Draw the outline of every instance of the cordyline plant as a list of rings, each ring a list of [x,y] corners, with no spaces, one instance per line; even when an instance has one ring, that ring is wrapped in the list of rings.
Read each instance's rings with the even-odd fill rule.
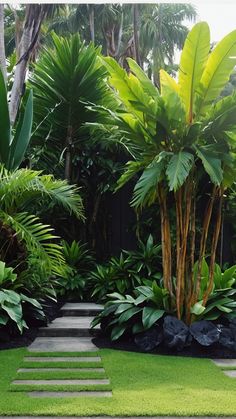
[[[140,172],[142,172],[134,188],[132,207],[141,208],[158,200],[160,206],[163,268],[163,283],[170,295],[173,310],[188,323],[204,308],[214,287],[214,274],[217,246],[221,225],[222,202],[225,191],[233,182],[236,175],[234,154],[236,141],[236,93],[220,100],[219,96],[236,64],[236,30],[229,34],[210,52],[210,35],[207,23],[202,22],[195,25],[187,38],[182,52],[177,81],[163,70],[160,71],[160,90],[158,90],[135,62],[129,58],[129,65],[132,72],[128,75],[111,57],[103,60],[110,74],[109,83],[116,91],[121,104],[119,112],[115,113],[103,108],[98,109],[98,127],[108,129],[111,133],[118,129],[120,140],[133,157],[127,164],[126,169],[119,181],[119,188]],[[199,183],[204,177],[208,176],[209,199],[202,219],[200,242],[198,249],[196,227],[196,203],[199,192]],[[174,208],[168,208],[168,198],[170,194],[174,197],[175,204],[176,236],[173,240],[170,225],[170,211]],[[209,279],[203,288],[202,269],[207,250],[207,239],[210,243]]]

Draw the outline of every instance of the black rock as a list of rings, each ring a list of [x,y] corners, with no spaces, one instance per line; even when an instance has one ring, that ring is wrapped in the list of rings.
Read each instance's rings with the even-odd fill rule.
[[[182,350],[186,344],[190,345],[191,338],[188,326],[183,322],[175,317],[171,316],[166,316],[164,319],[163,325],[164,339],[165,345],[170,348],[175,348],[178,350]]]
[[[137,334],[134,339],[137,346],[142,350],[146,352],[148,352],[156,348],[163,340],[163,332],[160,326],[157,325],[144,332]]]
[[[212,322],[204,320],[200,321],[198,321],[193,323],[190,327],[190,332],[191,334],[197,342],[204,346],[209,346],[219,341],[220,333],[220,329],[215,326]]]
[[[236,343],[234,334],[230,327],[229,328],[221,325],[220,328],[220,332],[219,343],[223,346],[231,350],[236,350]]]

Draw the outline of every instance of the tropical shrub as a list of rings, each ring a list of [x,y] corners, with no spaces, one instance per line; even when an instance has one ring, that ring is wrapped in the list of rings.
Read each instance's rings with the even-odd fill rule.
[[[16,234],[19,240],[24,242],[27,249],[28,254],[33,254],[45,262],[52,275],[61,275],[65,262],[60,245],[54,242],[56,238],[51,227],[41,223],[38,217],[30,213],[30,206],[35,203],[37,199],[44,200],[45,204],[49,201],[53,201],[78,217],[83,217],[82,212],[82,202],[76,187],[70,185],[65,181],[57,181],[50,175],[43,175],[39,172],[27,169],[19,169],[10,173],[2,165],[0,168],[0,200],[1,204],[0,215],[1,224],[11,229],[12,236]]]
[[[98,324],[104,325],[104,320],[106,325],[105,329],[111,330],[111,339],[116,340],[122,336],[124,332],[131,331],[134,335],[140,332],[151,328],[164,314],[164,313],[170,309],[169,304],[169,298],[168,291],[159,287],[155,281],[150,285],[135,287],[134,292],[134,297],[127,294],[124,296],[118,293],[113,293],[108,295],[109,299],[105,306],[104,310],[96,317],[92,323],[92,327]]]
[[[8,325],[8,323],[13,322],[15,323],[19,331],[22,333],[24,328],[28,327],[24,318],[24,309],[28,310],[28,317],[30,312],[32,317],[40,320],[45,319],[45,316],[41,305],[36,299],[30,298],[24,294],[18,293],[12,290],[8,290],[3,288],[0,291],[0,327]]]
[[[209,275],[206,288],[201,303],[205,308],[213,288],[217,246],[221,226],[223,201],[228,189],[235,179],[235,120],[236,98],[235,94],[219,99],[219,95],[227,82],[235,66],[236,60],[236,30],[229,34],[210,51],[210,33],[206,22],[196,24],[187,37],[181,57],[178,82],[163,70],[160,71],[160,91],[150,80],[134,60],[129,59],[129,65],[132,73],[126,74],[116,61],[109,57],[102,60],[110,74],[109,83],[116,92],[122,106],[118,113],[105,109],[93,108],[97,115],[97,129],[101,124],[109,129],[117,129],[118,141],[128,149],[132,157],[118,183],[119,188],[132,178],[139,177],[135,186],[131,205],[138,210],[157,201],[160,208],[162,243],[163,284],[169,293],[178,318],[190,324],[194,319],[191,309],[199,300],[201,285],[201,269],[204,258],[209,254]],[[169,202],[171,197],[174,202],[175,212],[175,227],[171,235]],[[205,195],[200,208],[198,198],[203,183],[205,187]],[[198,260],[198,272],[194,278],[194,264]],[[202,204],[207,200],[204,211]]]
[[[236,350],[236,303],[235,299],[236,291],[234,287],[236,270],[235,265],[221,273],[220,267],[216,264],[214,278],[214,286],[207,303],[204,307],[201,300],[192,307],[192,314],[194,317],[194,322],[188,327],[183,321],[176,318],[169,292],[165,289],[157,285],[156,281],[149,285],[136,287],[134,291],[133,295],[123,295],[116,293],[108,295],[109,300],[105,305],[104,310],[93,320],[93,326],[100,323],[103,330],[110,335],[112,340],[117,340],[125,334],[132,336],[136,344],[144,351],[149,351],[154,349],[161,345],[167,348],[172,348],[179,351],[195,342],[203,346],[209,346],[215,343],[219,343],[229,349]],[[209,274],[209,268],[204,260],[202,268],[202,276]],[[203,282],[206,286],[207,280],[203,278]],[[204,289],[202,289],[202,295],[204,295]]]
[[[58,279],[56,288],[58,295],[65,296],[69,299],[75,299],[77,298],[82,299],[86,297],[87,293],[87,285],[89,273],[93,268],[95,264],[94,258],[86,245],[79,242],[74,241],[70,244],[64,240],[62,242],[62,250],[67,266],[65,270],[63,277]]]
[[[122,294],[127,293],[133,293],[134,289],[139,285],[142,285],[147,279],[160,279],[159,273],[161,268],[161,257],[160,259],[161,246],[154,244],[152,235],[150,235],[145,243],[140,241],[136,251],[122,251],[119,257],[113,257],[104,265],[97,265],[96,269],[89,274],[89,286],[91,290],[91,296],[94,297],[100,301],[104,301],[109,293],[117,292]]]

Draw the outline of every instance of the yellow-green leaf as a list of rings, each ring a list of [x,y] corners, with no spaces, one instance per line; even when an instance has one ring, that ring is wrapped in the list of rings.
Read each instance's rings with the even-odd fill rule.
[[[206,66],[201,79],[200,100],[198,106],[198,111],[200,115],[205,114],[212,103],[218,96],[229,79],[230,75],[234,68],[236,64],[236,30],[227,35],[219,42],[210,55],[207,61]]]
[[[198,88],[208,56],[210,48],[210,34],[208,24],[205,22],[200,22],[194,26],[188,35],[184,45],[184,48],[181,57],[179,73],[179,87],[181,96],[186,109],[186,117],[188,122],[192,122],[194,111],[193,107],[194,105],[195,94]]]

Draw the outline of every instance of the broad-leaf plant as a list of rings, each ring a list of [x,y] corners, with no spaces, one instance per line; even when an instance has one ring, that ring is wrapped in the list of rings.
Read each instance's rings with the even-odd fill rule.
[[[209,28],[206,22],[200,22],[193,27],[186,40],[181,57],[177,80],[163,70],[160,71],[160,90],[155,86],[135,61],[129,59],[130,74],[126,73],[115,60],[109,57],[103,59],[109,73],[109,83],[116,92],[120,103],[119,112],[97,107],[98,127],[102,124],[112,130],[117,129],[119,140],[130,153],[132,157],[119,181],[118,187],[122,187],[126,182],[138,175],[131,203],[137,210],[158,200],[160,206],[161,222],[163,277],[164,288],[170,293],[173,312],[188,323],[195,319],[196,304],[205,307],[213,290],[217,246],[221,227],[223,196],[235,179],[236,95],[220,98],[220,94],[228,80],[236,64],[236,31],[231,32],[211,50]],[[196,227],[196,207],[200,189],[203,182],[207,187],[208,202],[202,212],[201,225]],[[202,266],[205,256],[209,256],[209,274],[202,293]],[[170,225],[170,207],[173,212],[173,199],[175,208],[175,226],[172,235]],[[194,268],[196,261],[198,268],[196,274]],[[210,251],[206,248],[209,241]]]

